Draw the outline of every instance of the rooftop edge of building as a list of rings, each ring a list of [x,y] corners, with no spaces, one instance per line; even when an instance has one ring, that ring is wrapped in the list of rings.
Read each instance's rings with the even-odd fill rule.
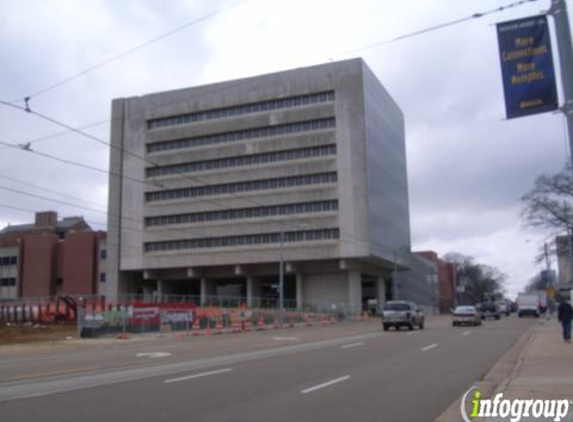
[[[350,69],[353,67],[363,75],[367,74],[377,80],[385,93],[392,101],[396,109],[401,113],[401,109],[392,96],[382,84],[363,58],[359,57],[354,58],[307,66],[303,66],[282,70],[266,73],[198,85],[172,89],[140,95],[114,98],[111,102],[127,102],[137,100],[151,103],[149,105],[156,109],[170,106],[176,103],[193,99],[188,97],[191,93],[195,100],[199,96],[214,94],[220,91],[247,84],[260,83],[262,79],[270,80],[292,74],[296,72],[325,72],[329,69],[338,68],[343,68]],[[171,100],[167,103],[161,103],[165,96],[169,96]]]

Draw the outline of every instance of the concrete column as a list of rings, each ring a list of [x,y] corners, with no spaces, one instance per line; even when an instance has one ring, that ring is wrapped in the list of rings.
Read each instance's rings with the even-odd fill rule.
[[[377,313],[381,315],[383,308],[385,301],[385,279],[383,276],[379,276],[377,282]]]
[[[206,301],[206,297],[208,293],[207,282],[206,278],[202,277],[200,280],[200,296],[201,306],[204,306]]]
[[[301,310],[303,306],[303,276],[301,273],[297,273],[296,276],[296,306],[298,310]]]
[[[159,279],[158,278],[156,283],[157,285],[156,294],[160,301],[161,300],[164,293],[164,288],[163,281]]]
[[[255,284],[254,278],[251,276],[247,276],[246,278],[247,302],[248,307],[251,308],[253,307],[254,288],[254,282]]]
[[[359,271],[347,271],[348,297],[348,301],[351,312],[361,312],[362,302],[362,297],[361,274]]]

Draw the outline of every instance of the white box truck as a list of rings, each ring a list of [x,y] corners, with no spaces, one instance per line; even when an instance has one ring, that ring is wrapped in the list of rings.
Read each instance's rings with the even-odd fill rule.
[[[517,311],[518,317],[522,317],[526,315],[531,315],[539,318],[540,313],[539,300],[539,294],[536,292],[532,293],[519,293],[517,299],[517,305],[518,309]]]

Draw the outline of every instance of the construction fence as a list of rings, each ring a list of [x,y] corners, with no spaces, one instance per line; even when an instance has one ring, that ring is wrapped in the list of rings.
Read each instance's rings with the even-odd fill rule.
[[[252,297],[248,300],[243,297],[207,296],[197,297],[193,296],[155,295],[125,295],[120,298],[115,305],[105,307],[89,305],[79,308],[78,327],[78,335],[85,338],[98,337],[107,335],[126,336],[133,334],[156,333],[174,333],[182,335],[205,336],[216,334],[234,333],[306,326],[326,325],[342,321],[353,321],[362,320],[362,308],[353,309],[344,303],[302,303],[297,309],[295,301],[284,301],[281,309],[279,302],[273,298]]]
[[[12,323],[16,324],[21,323],[52,324],[61,321],[76,321],[77,317],[77,308],[78,304],[77,300],[70,296],[63,297],[52,297],[30,298],[0,302],[0,323]]]
[[[357,321],[363,319],[362,309],[349,307],[346,303],[320,302],[297,304],[293,301],[284,301],[281,309],[279,302],[274,298],[252,298],[216,296],[132,295],[122,295],[113,301],[106,300],[105,296],[68,296],[24,298],[13,301],[0,301],[0,322],[49,324],[61,321],[77,321],[78,336],[89,338],[111,335],[119,335],[174,332],[190,335],[207,335],[302,326],[325,325],[343,321]]]

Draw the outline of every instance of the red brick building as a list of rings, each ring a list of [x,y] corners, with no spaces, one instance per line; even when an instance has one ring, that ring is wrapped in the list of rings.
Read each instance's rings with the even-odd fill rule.
[[[415,252],[426,259],[431,261],[436,265],[439,290],[439,308],[441,313],[445,313],[455,306],[456,282],[456,269],[455,264],[451,264],[444,261],[438,257],[437,253],[430,251]]]
[[[106,281],[104,266],[105,262],[105,232],[95,231],[88,225],[82,217],[69,217],[58,220],[56,211],[37,212],[34,224],[10,225],[0,231],[0,299],[12,299],[20,297],[52,296],[57,295],[83,295],[98,294],[99,284]]]

